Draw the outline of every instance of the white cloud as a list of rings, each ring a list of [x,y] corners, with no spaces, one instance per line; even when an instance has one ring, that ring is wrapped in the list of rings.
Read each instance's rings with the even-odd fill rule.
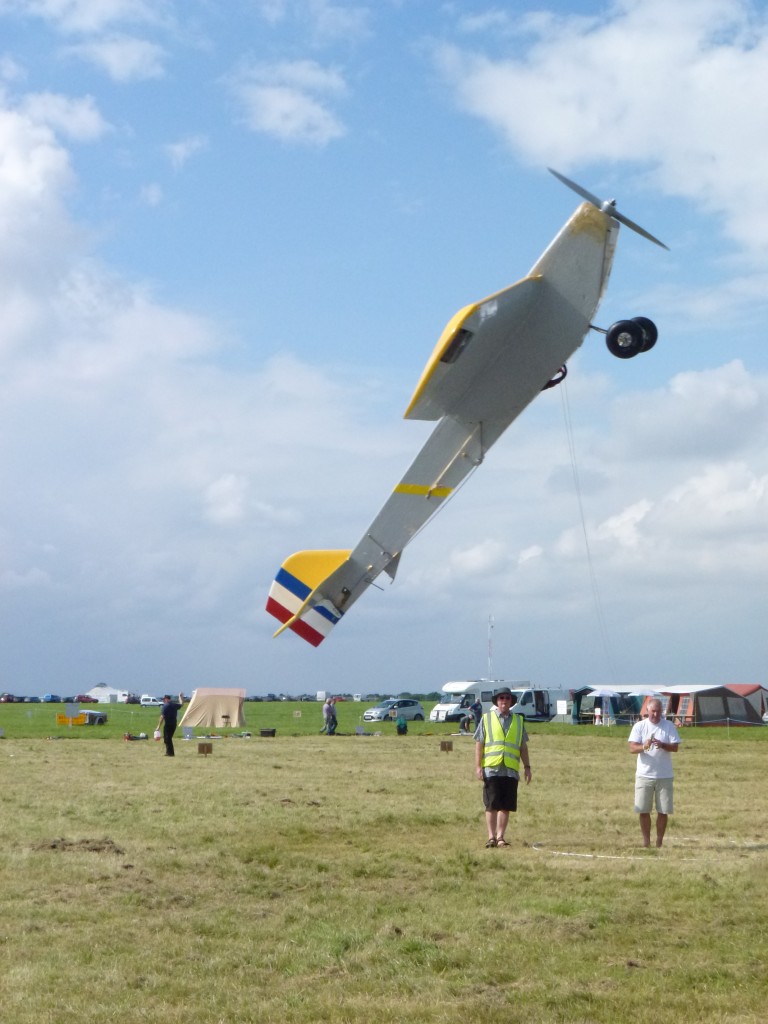
[[[341,40],[360,39],[368,34],[371,15],[370,9],[365,6],[333,3],[328,0],[309,0],[307,7],[314,33],[319,40],[326,42]]]
[[[284,141],[312,144],[322,146],[346,133],[341,121],[327,106],[328,97],[337,98],[347,90],[344,80],[338,70],[325,68],[313,61],[303,60],[270,64],[253,64],[243,68],[231,78],[231,86],[243,109],[246,123],[251,130],[274,136]]]
[[[204,497],[205,503],[205,518],[218,525],[225,525],[234,524],[242,521],[247,512],[248,481],[243,475],[228,473],[215,480],[206,488]]]
[[[23,79],[25,74],[23,69],[20,64],[6,53],[0,56],[0,80],[7,82],[14,82]]]
[[[495,566],[505,555],[505,546],[499,542],[488,539],[470,548],[458,549],[451,552],[450,557],[450,564],[455,573],[459,577],[476,575],[485,572],[490,568]]]
[[[126,35],[104,37],[69,46],[63,52],[83,60],[105,71],[114,81],[124,83],[149,80],[162,77],[165,73],[164,65],[167,55],[163,47],[149,41]]]
[[[274,25],[280,22],[286,17],[289,6],[289,0],[255,0],[255,7],[261,17],[269,23]]]
[[[150,183],[143,186],[140,191],[140,199],[142,203],[150,207],[154,207],[158,206],[162,203],[164,196],[163,187],[157,183]]]
[[[0,200],[0,216],[8,217],[19,203],[49,203],[51,194],[57,195],[72,182],[69,157],[65,150],[59,146],[53,133],[47,125],[36,122],[18,111],[0,108]]]
[[[307,29],[317,44],[324,45],[339,41],[357,40],[368,35],[371,18],[371,9],[364,5],[345,3],[335,3],[330,0],[256,0],[255,7],[262,18],[273,26],[283,23],[292,17],[302,29]]]
[[[768,221],[768,192],[763,171],[768,162],[768,135],[755,131],[755,126],[768,122],[768,91],[764,87],[768,64],[768,26],[748,0],[683,0],[672,5],[664,0],[624,0],[599,19],[547,16],[544,26],[528,20],[523,28],[535,33],[520,56],[518,40],[514,55],[499,58],[446,46],[439,54],[441,66],[463,108],[493,126],[526,160],[567,169],[577,164],[631,161],[648,168],[654,184],[671,195],[688,197],[721,216],[727,233],[745,249],[764,254],[768,241],[763,225]]]
[[[0,589],[13,591],[21,589],[48,588],[52,584],[48,573],[34,566],[22,574],[11,569],[0,573]]]
[[[704,450],[727,458],[747,447],[752,447],[750,438],[761,439],[768,430],[768,383],[763,376],[748,373],[740,359],[713,369],[675,374],[665,388],[651,392],[628,394],[617,399],[612,410],[613,424],[634,423],[637,437],[642,439],[640,457],[662,467],[665,461],[695,458]],[[639,446],[623,430],[611,436],[623,439],[636,451]],[[610,437],[602,447],[603,451],[612,444]]]
[[[15,12],[29,16],[38,17],[50,23],[62,32],[85,33],[99,32],[117,23],[156,23],[169,4],[164,0],[80,0],[0,0],[0,12]]]
[[[25,96],[19,108],[32,122],[52,127],[59,135],[78,141],[93,141],[102,137],[110,128],[98,109],[94,98],[90,96],[75,99],[58,94],[48,93],[33,93]]]
[[[194,156],[206,149],[208,145],[208,141],[206,137],[202,135],[193,135],[180,140],[174,143],[170,143],[165,146],[165,151],[174,169],[179,170]]]

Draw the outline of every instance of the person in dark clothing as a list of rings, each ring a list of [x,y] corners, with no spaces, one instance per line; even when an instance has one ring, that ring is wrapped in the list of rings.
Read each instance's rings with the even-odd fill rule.
[[[162,728],[165,749],[165,756],[175,757],[173,741],[173,736],[176,730],[178,721],[178,713],[184,703],[184,697],[183,693],[179,693],[177,702],[172,701],[171,696],[166,694],[163,699],[163,704],[157,726],[158,731]]]

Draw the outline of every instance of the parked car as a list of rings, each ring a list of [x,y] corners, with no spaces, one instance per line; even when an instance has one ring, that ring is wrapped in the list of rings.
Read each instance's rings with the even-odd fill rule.
[[[75,697],[75,703],[98,703],[98,700],[86,694],[80,694]]]
[[[142,707],[155,706],[161,706],[163,702],[159,698],[144,694],[140,699],[140,704]]]
[[[0,696],[0,703],[16,703],[16,697],[9,693],[2,693]]]
[[[61,696],[54,694],[47,694],[43,696],[42,701],[46,703],[61,703],[62,701]]]
[[[424,721],[425,717],[424,710],[420,702],[414,699],[399,698],[385,700],[364,712],[363,721],[381,721],[401,717],[406,720],[419,721]]]

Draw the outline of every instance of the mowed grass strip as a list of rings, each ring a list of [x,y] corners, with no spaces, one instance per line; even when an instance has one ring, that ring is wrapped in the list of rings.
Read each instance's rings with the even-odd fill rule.
[[[41,739],[1,740],[3,840],[1,850],[0,981],[3,1020],[9,1024],[77,1022],[275,1021],[456,1022],[477,1019],[535,1022],[727,1022],[757,1022],[766,1019],[768,942],[765,730],[687,730],[677,760],[676,806],[663,851],[643,851],[632,805],[634,758],[626,752],[626,730],[536,727],[530,731],[534,782],[521,790],[520,809],[509,827],[510,850],[485,850],[480,784],[473,779],[471,741],[456,737],[453,751],[442,752],[439,735],[317,736],[216,740],[211,757],[198,756],[196,742],[178,741],[176,759],[162,758],[160,745],[150,742],[53,742]]]

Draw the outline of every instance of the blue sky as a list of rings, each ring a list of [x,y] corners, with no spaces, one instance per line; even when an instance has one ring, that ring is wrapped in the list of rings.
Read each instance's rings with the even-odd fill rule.
[[[550,3],[328,2],[324,1],[0,0],[0,689],[18,693],[77,692],[100,681],[150,694],[202,685],[242,685],[250,692],[432,690],[447,680],[487,675],[489,616],[493,616],[492,675],[549,685],[759,682],[765,684],[768,547],[768,359],[765,342],[768,284],[767,5],[727,0]],[[370,590],[317,651],[290,634],[276,639],[263,602],[283,557],[300,548],[353,547],[427,436],[429,425],[401,420],[417,379],[445,323],[457,309],[523,276],[579,202],[545,167],[553,166],[607,199],[670,246],[668,254],[624,229],[599,324],[643,314],[659,323],[659,344],[638,360],[614,360],[594,333],[572,361],[566,388],[544,394],[510,429],[466,488],[406,551],[395,584]],[[576,497],[567,412],[580,488]]]

